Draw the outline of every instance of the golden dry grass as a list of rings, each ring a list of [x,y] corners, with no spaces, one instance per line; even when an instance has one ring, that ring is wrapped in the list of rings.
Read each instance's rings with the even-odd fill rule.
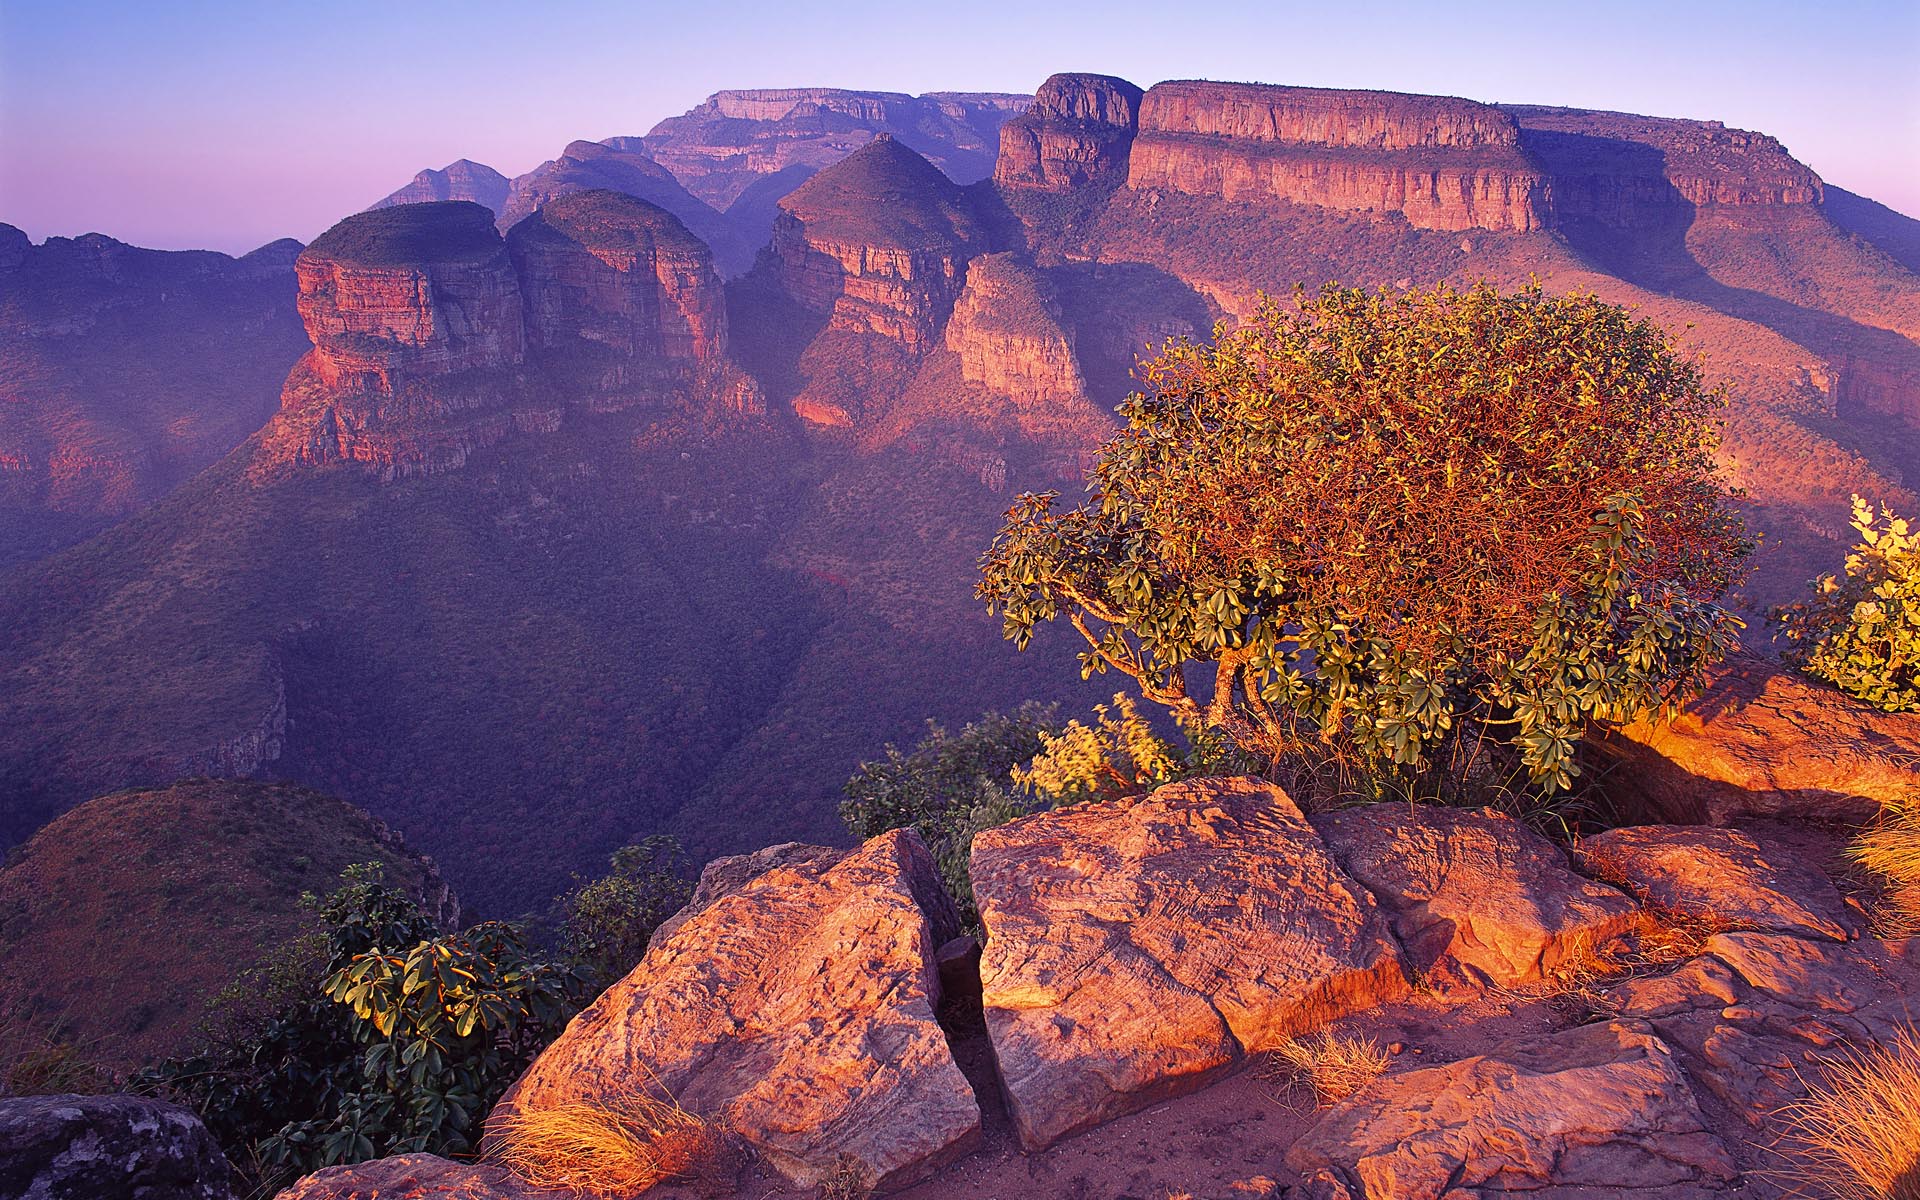
[[[1784,1143],[1792,1165],[1784,1173],[1805,1188],[1804,1194],[1843,1200],[1920,1200],[1920,1034],[1908,1027],[1886,1044],[1844,1054],[1827,1065],[1820,1079],[1810,1082],[1806,1098],[1779,1111],[1788,1128]]]
[[[1349,1097],[1386,1071],[1390,1060],[1387,1051],[1372,1038],[1361,1035],[1343,1035],[1327,1032],[1308,1038],[1295,1038],[1273,1051],[1267,1077],[1290,1081],[1303,1080],[1310,1086],[1321,1106],[1331,1106]]]
[[[1884,938],[1910,937],[1920,933],[1920,810],[1910,809],[1891,811],[1877,826],[1861,833],[1847,846],[1848,859],[1885,882],[1886,889],[1873,916],[1873,931]]]
[[[669,1099],[640,1092],[591,1103],[575,1103],[502,1114],[495,1126],[500,1161],[535,1187],[610,1197],[630,1197],[665,1181],[682,1177],[713,1159],[720,1150],[720,1139],[713,1128]]]

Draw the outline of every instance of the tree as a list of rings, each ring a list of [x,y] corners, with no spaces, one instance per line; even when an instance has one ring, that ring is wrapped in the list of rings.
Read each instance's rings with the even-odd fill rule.
[[[1064,617],[1085,640],[1083,675],[1118,670],[1192,731],[1216,730],[1265,759],[1334,754],[1403,773],[1441,768],[1460,779],[1492,748],[1516,758],[1543,791],[1570,787],[1584,724],[1675,703],[1699,685],[1703,668],[1735,643],[1741,624],[1718,604],[1748,547],[1711,462],[1722,402],[1659,329],[1593,297],[1548,297],[1536,284],[1512,295],[1484,286],[1375,294],[1331,285],[1288,311],[1268,300],[1240,329],[1217,328],[1213,344],[1174,343],[1144,369],[1145,388],[1121,406],[1126,428],[1101,447],[1084,504],[1062,511],[1055,493],[1020,496],[982,563],[978,592],[1022,648],[1039,625]]]
[[[1844,578],[1828,574],[1810,584],[1813,595],[1806,601],[1776,609],[1772,615],[1789,643],[1788,658],[1810,674],[1834,684],[1847,693],[1889,712],[1920,711],[1920,536],[1884,505],[1879,512],[1857,495],[1853,497],[1853,527],[1861,538],[1845,561]]]

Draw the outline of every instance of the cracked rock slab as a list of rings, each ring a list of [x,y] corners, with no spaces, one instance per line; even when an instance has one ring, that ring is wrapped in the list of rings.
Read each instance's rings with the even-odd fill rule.
[[[1490,809],[1470,810],[1386,803],[1322,813],[1311,819],[1342,868],[1371,891],[1388,913],[1409,965],[1425,985],[1447,993],[1475,992],[1488,987],[1512,987],[1540,981],[1587,950],[1627,930],[1638,908],[1623,892],[1575,874],[1560,848],[1513,818]]]
[[[1036,814],[975,836],[970,860],[974,891],[986,935],[981,968],[986,1021],[1016,1129],[1029,1150],[1205,1084],[1245,1053],[1270,1049],[1305,1030],[1405,993],[1408,984],[1385,920],[1371,896],[1340,871],[1313,828],[1281,788],[1253,779],[1204,779],[1166,785],[1147,795]]]
[[[850,1161],[870,1190],[904,1185],[974,1148],[980,1137],[980,1109],[935,1017],[941,993],[934,951],[958,931],[958,920],[930,855],[916,833],[897,829],[846,853],[792,845],[710,865],[690,912],[663,927],[640,964],[574,1020],[508,1093],[501,1108],[529,1110],[647,1088],[654,1079],[683,1107],[738,1134],[772,1167],[802,1187],[817,1185]]]
[[[1580,853],[1586,867],[1600,878],[1622,885],[1653,907],[1686,916],[1707,919],[1727,929],[1783,933],[1842,941],[1852,935],[1846,907],[1830,879],[1816,867],[1762,846],[1748,833],[1731,829],[1668,825],[1631,827],[1607,831],[1581,842]]]
[[[1486,1200],[1518,1193],[1536,1200],[1593,1196],[1677,1200],[1717,1196],[1735,1185],[1739,1173],[1726,1145],[1709,1128],[1670,1048],[1645,1023],[1616,1021],[1519,1041],[1455,1063],[1382,1077],[1331,1110],[1288,1151],[1285,1162],[1302,1182],[1290,1195],[1307,1200]]]

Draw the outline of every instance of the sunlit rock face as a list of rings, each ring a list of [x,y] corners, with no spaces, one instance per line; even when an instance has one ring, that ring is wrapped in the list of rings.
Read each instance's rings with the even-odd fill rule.
[[[1113,76],[1072,73],[1052,75],[1036,93],[1032,107],[1002,126],[994,182],[1003,189],[1062,193],[1092,186],[1114,186],[1126,179],[1129,150],[1138,127],[1141,88]]]
[[[1047,407],[1085,400],[1085,382],[1075,356],[1072,337],[1063,325],[1057,301],[1041,275],[1009,252],[976,257],[968,266],[967,281],[944,332],[945,346],[960,356],[964,378],[1025,405]]]
[[[1520,148],[1518,126],[1512,117],[1491,106],[1461,99],[1372,92],[1180,81],[1157,85],[1144,94],[1130,160],[1128,187],[1252,202],[1280,201],[1343,210],[1398,214],[1416,229],[1530,231],[1547,225],[1548,191],[1546,179]]]

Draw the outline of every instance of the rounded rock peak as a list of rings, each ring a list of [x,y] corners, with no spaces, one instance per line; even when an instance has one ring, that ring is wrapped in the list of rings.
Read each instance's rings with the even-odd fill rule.
[[[871,245],[915,247],[946,245],[972,237],[979,223],[963,190],[929,161],[899,141],[883,134],[842,160],[820,171],[779,202],[780,209],[805,224],[812,235]]]
[[[1036,90],[1032,111],[1046,117],[1128,127],[1136,126],[1143,92],[1141,88],[1122,78],[1102,74],[1072,72],[1053,74]]]
[[[530,239],[558,236],[590,249],[611,250],[673,249],[696,254],[710,253],[705,244],[672,213],[633,195],[606,189],[589,189],[557,197],[513,226],[507,237],[515,245]]]
[[[486,207],[470,201],[456,200],[395,205],[363,212],[343,219],[313,241],[301,257],[328,260],[355,265],[395,267],[484,261],[501,251],[502,241],[494,225],[494,213]]]

